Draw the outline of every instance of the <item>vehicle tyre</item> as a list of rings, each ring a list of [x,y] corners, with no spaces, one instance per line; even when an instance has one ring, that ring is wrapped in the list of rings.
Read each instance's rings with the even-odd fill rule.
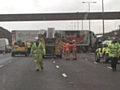
[[[82,51],[83,53],[87,53],[87,49],[84,47],[82,47]]]
[[[26,58],[28,55],[26,52],[25,54]]]
[[[16,55],[13,53],[10,55],[13,57]]]
[[[58,58],[62,59],[62,55],[56,55]]]
[[[62,55],[59,55],[59,58],[62,59]]]

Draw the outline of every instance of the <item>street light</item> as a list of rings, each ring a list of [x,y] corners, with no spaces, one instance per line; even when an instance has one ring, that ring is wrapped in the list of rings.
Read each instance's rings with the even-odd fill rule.
[[[96,2],[81,2],[83,3],[87,3],[88,5],[88,13],[90,13],[90,4],[93,3],[98,3]],[[89,21],[89,31],[91,29],[90,24],[90,18]]]
[[[102,17],[103,19],[102,19],[103,31],[103,41],[104,39],[104,31],[105,33],[104,29],[104,1],[102,0]]]

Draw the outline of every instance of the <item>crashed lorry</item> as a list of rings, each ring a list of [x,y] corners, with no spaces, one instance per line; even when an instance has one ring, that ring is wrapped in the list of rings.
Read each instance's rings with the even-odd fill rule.
[[[94,32],[87,30],[56,30],[56,34],[60,34],[63,41],[64,42],[65,41],[69,41],[67,42],[72,43],[72,40],[75,40],[77,45],[77,53],[84,52],[84,53],[89,52],[94,52],[95,50],[96,45],[95,47],[95,45],[97,36],[94,34]]]

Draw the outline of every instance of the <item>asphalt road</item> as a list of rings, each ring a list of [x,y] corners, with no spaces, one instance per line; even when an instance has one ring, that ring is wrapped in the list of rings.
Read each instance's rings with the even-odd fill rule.
[[[110,63],[106,64],[101,61],[100,63],[95,63],[94,56],[94,54],[88,53],[87,54],[81,53],[83,54],[78,54],[78,60],[74,60],[54,59],[45,59],[44,62],[44,70],[42,71],[36,72],[35,70],[35,66],[33,60],[33,58],[29,57],[21,57],[19,56],[15,57],[11,57],[10,54],[2,55],[0,55],[0,90],[120,90],[120,79],[119,81],[120,75],[120,64],[117,65],[117,71],[115,72],[112,71],[110,67]]]

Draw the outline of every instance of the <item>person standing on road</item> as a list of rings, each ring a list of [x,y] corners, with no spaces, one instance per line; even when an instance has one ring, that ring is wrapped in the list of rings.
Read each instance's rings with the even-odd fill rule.
[[[113,42],[108,45],[109,52],[110,51],[109,55],[111,59],[111,66],[113,71],[116,71],[116,65],[118,60],[119,54],[118,54],[120,49],[119,44],[116,39],[117,38],[113,38],[112,41]]]
[[[36,71],[39,71],[39,66],[41,66],[41,70],[43,70],[43,54],[47,53],[46,52],[46,50],[44,44],[40,42],[38,37],[35,37],[36,42],[33,43],[31,50],[31,54],[35,55],[34,56],[34,61],[36,65]]]
[[[64,49],[65,49],[65,58],[66,60],[70,60],[70,45],[68,41],[66,41]]]
[[[27,48],[27,53],[29,57],[31,50],[31,44],[28,40],[26,44]]]
[[[74,41],[73,39],[71,47],[72,51],[72,56],[73,60],[77,60],[77,47],[75,39]]]

